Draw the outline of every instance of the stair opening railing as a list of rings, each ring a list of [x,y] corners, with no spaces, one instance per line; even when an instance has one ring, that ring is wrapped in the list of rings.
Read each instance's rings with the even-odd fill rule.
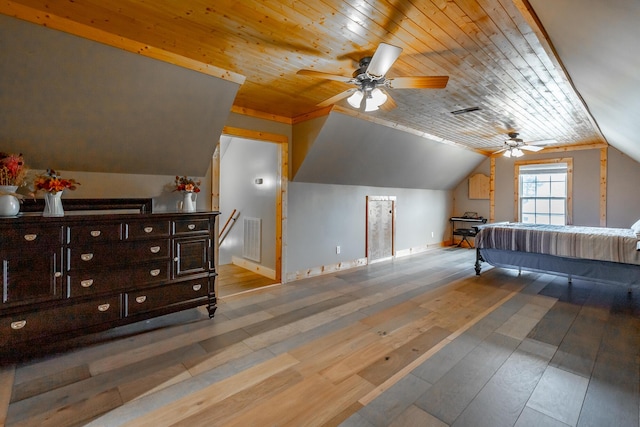
[[[220,246],[233,227],[238,218],[240,214],[241,213],[236,210],[238,209],[234,209],[225,223],[222,229],[219,234],[219,241],[218,243]]]

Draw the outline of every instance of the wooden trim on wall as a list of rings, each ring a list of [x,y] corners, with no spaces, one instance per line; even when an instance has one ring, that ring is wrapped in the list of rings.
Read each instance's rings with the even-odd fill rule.
[[[600,151],[600,227],[606,227],[607,223],[607,181],[608,159],[608,149],[603,147]]]
[[[606,144],[606,140],[598,124],[592,115],[585,101],[571,79],[570,75],[555,48],[549,36],[545,30],[539,18],[528,0],[512,0],[514,5],[526,21],[533,32],[536,39],[540,44],[548,56],[561,81],[569,85],[573,89],[565,93],[571,103],[581,108],[584,114],[598,134],[601,142]]]
[[[329,106],[314,111],[309,113],[304,114],[297,116],[292,119],[292,124],[296,124],[310,120],[315,118],[329,115],[333,107],[334,106]]]
[[[280,116],[251,109],[234,105],[231,107],[231,112],[242,115],[273,121],[290,125],[294,122],[291,118]]]
[[[36,24],[61,31],[123,50],[172,64],[242,85],[245,81],[245,76],[190,58],[156,47],[101,30],[51,13],[47,10],[40,10],[7,0],[0,3],[0,13],[11,16]]]
[[[286,204],[289,178],[288,174],[289,168],[288,161],[289,157],[288,150],[288,137],[283,135],[226,126],[222,130],[223,135],[267,142],[278,144],[280,155],[280,160],[277,173],[279,177],[276,182],[276,257],[275,280],[280,281],[284,284],[282,272],[285,267],[283,260],[283,249],[286,248],[286,230],[287,206]],[[219,193],[219,182],[218,184],[218,195]]]
[[[595,142],[593,143],[586,143],[580,144],[564,145],[548,146],[544,147],[544,153],[555,153],[560,152],[562,153],[574,151],[587,150],[607,148],[609,145],[603,142]],[[497,153],[493,152],[493,153],[483,151],[479,151],[483,154],[488,156],[492,158],[502,157],[504,152]]]
[[[489,222],[495,222],[495,179],[496,161],[493,156],[490,160],[490,189],[489,193],[490,197],[490,207]]]
[[[217,142],[211,162],[211,211],[219,211],[220,177],[220,141]],[[214,247],[214,264],[216,271],[218,271],[219,261],[219,235],[221,227],[220,222],[225,220],[219,216],[216,219],[214,227],[214,236],[216,240]],[[215,279],[214,284],[214,291],[215,295],[220,295],[218,287],[219,281]]]

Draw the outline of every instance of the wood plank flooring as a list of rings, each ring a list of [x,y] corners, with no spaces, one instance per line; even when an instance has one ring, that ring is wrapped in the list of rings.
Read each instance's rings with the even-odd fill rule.
[[[233,264],[218,265],[217,271],[218,275],[217,279],[217,293],[219,297],[226,297],[244,292],[248,292],[279,283],[274,280],[258,274]]]
[[[336,273],[222,298],[215,319],[209,320],[204,309],[193,309],[63,343],[47,349],[51,354],[14,365],[5,363],[0,367],[0,425],[13,426],[332,426],[638,426],[640,422],[640,290],[629,296],[625,288],[574,279],[572,287],[556,276],[487,268],[479,278],[473,271],[474,250],[449,247]]]

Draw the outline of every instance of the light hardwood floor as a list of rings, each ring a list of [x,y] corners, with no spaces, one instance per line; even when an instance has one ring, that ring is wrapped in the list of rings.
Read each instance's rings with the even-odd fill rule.
[[[217,279],[217,288],[218,296],[222,298],[241,293],[248,292],[278,283],[278,282],[233,264],[218,265],[217,271],[218,275]]]
[[[0,420],[8,426],[168,426],[336,426],[639,426],[640,306],[637,293],[629,296],[625,288],[575,280],[570,288],[562,277],[487,268],[479,278],[473,271],[474,250],[459,248],[443,248],[416,255],[221,299],[215,319],[209,321],[204,310],[191,310],[58,345],[58,354],[0,368]]]

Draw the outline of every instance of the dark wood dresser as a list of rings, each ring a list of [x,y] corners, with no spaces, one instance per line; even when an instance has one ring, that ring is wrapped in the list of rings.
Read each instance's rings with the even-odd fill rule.
[[[57,218],[46,218],[36,213],[26,213],[14,218],[0,218],[0,259],[2,263],[2,300],[0,306],[0,352],[15,346],[31,345],[102,330],[185,309],[206,305],[210,318],[216,311],[214,252],[214,224],[218,212],[182,213],[81,213],[73,212]]]

